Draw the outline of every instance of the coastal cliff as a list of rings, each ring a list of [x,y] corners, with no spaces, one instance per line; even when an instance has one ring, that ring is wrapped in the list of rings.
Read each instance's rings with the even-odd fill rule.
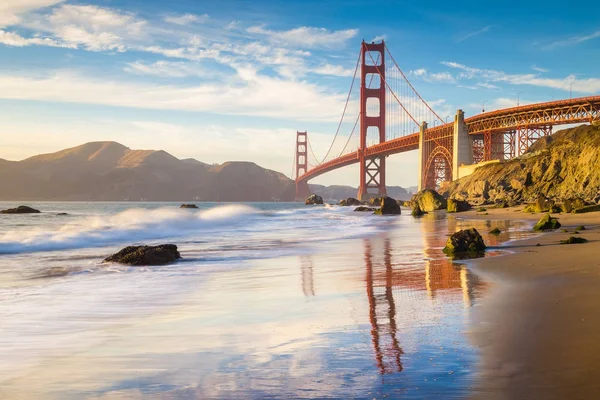
[[[468,201],[473,204],[496,203],[504,202],[508,205],[512,205],[535,201],[541,196],[556,200],[581,199],[588,203],[597,204],[600,199],[600,172],[600,126],[584,125],[559,131],[534,143],[524,155],[505,162],[485,165],[476,169],[472,174],[451,183],[442,190],[446,197]]]

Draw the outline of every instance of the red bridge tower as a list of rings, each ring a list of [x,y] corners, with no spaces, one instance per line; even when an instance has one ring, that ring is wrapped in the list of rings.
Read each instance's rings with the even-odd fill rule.
[[[358,200],[365,200],[375,195],[386,196],[385,173],[385,156],[365,158],[365,152],[368,146],[367,135],[371,130],[377,130],[379,137],[379,143],[385,142],[386,138],[385,123],[386,92],[385,81],[385,45],[383,40],[379,44],[363,42],[361,49],[361,57],[362,61],[361,68],[360,107],[360,146],[358,151],[360,168],[360,183],[358,193]],[[370,115],[377,106],[373,105],[368,109],[369,99],[376,99],[378,103],[378,112],[374,115]],[[367,87],[367,79],[373,83],[379,83],[378,87]],[[374,57],[372,53],[379,53]],[[375,194],[373,189],[377,190]]]
[[[307,131],[301,132],[297,131],[296,146],[295,174],[296,182],[296,200],[305,200],[310,194],[310,190],[306,181],[298,181],[299,177],[308,171],[307,150],[308,142]]]

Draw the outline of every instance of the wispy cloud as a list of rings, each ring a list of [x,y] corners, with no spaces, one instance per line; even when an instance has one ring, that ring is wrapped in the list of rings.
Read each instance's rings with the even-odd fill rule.
[[[579,36],[572,36],[568,38],[556,41],[544,47],[547,49],[550,49],[560,47],[577,45],[585,42],[591,40],[595,39],[600,38],[600,29],[590,34]]]
[[[195,76],[205,77],[215,75],[208,72],[196,63],[178,62],[174,62],[161,60],[153,63],[146,63],[142,61],[138,61],[130,63],[124,68],[126,72],[143,75],[148,75],[161,77],[180,78]]]
[[[330,48],[343,45],[349,40],[355,37],[358,33],[358,29],[351,29],[332,31],[324,28],[306,27],[301,27],[289,30],[281,31],[270,30],[265,28],[265,26],[252,26],[247,29],[248,33],[263,35],[273,42],[286,45],[299,46],[307,48]]]
[[[483,28],[476,31],[471,32],[465,35],[458,38],[457,37],[457,42],[461,42],[466,40],[470,38],[481,34],[489,31],[492,27],[492,25],[488,25]]]
[[[170,16],[166,16],[164,19],[165,22],[172,24],[184,26],[192,23],[203,22],[210,18],[208,14],[204,14],[199,16],[194,14],[187,13],[182,15],[176,16],[172,15]]]
[[[412,70],[409,72],[411,75],[419,78],[426,82],[433,83],[455,83],[456,81],[454,77],[450,73],[446,72],[432,73],[428,71],[428,70],[424,68],[419,68],[421,69]]]
[[[325,75],[337,76],[342,77],[353,77],[355,69],[346,68],[340,65],[334,65],[327,63],[312,69],[311,72],[318,74]]]
[[[549,72],[549,69],[544,68],[536,66],[537,65],[534,65],[530,68],[538,72],[544,73]]]
[[[575,75],[570,75],[563,78],[543,78],[536,74],[509,74],[505,72],[496,70],[475,68],[454,62],[442,62],[443,65],[462,71],[457,76],[457,80],[466,79],[482,79],[489,82],[496,82],[507,83],[513,85],[527,85],[557,89],[568,91],[572,88],[573,91],[584,93],[597,93],[600,89],[600,78],[577,79]]]
[[[0,98],[109,105],[136,108],[209,112],[230,115],[246,115],[320,121],[336,120],[346,95],[326,92],[320,86],[302,82],[291,81],[260,75],[251,69],[240,69],[235,79],[229,79],[228,85],[217,83],[209,83],[191,86],[160,85],[152,83],[136,83],[124,81],[97,79],[64,71],[60,71],[50,76],[35,78],[19,75],[0,75]]]
[[[371,41],[372,42],[381,42],[383,40],[387,40],[387,35],[384,34],[384,35],[375,36]]]

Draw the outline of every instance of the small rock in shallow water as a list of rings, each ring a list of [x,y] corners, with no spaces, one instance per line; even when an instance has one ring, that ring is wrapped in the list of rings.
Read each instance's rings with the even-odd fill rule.
[[[360,206],[354,209],[355,212],[372,212],[376,211],[376,208],[368,207],[364,206]]]
[[[499,235],[501,232],[502,231],[498,228],[495,228],[488,233],[495,235]]]
[[[113,262],[121,264],[137,266],[145,266],[164,265],[175,261],[181,258],[176,245],[172,244],[162,244],[164,245],[152,246],[129,246],[121,250],[117,253],[105,259],[103,262]]]
[[[8,209],[0,211],[0,213],[5,214],[23,214],[40,213],[40,211],[27,206],[21,206],[12,209]]]
[[[315,194],[311,194],[307,199],[305,202],[306,205],[321,205],[324,203],[322,197]]]
[[[198,207],[194,204],[183,204],[179,207],[181,208],[188,209],[198,209]]]

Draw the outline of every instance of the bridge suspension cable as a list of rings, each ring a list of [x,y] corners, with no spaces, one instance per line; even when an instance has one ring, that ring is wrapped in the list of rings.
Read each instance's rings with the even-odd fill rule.
[[[351,96],[356,78],[356,76],[360,63],[361,58],[359,53],[354,72],[351,85],[346,100],[343,110],[342,115],[338,124],[335,135],[329,148],[322,160],[317,164],[322,164],[327,158],[332,149],[336,139],[340,131],[347,109]]]

